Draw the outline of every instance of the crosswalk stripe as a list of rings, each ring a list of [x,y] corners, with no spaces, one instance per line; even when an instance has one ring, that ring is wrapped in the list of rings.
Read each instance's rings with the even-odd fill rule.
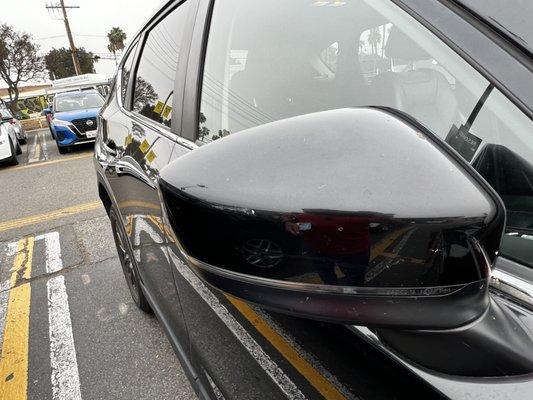
[[[80,382],[71,319],[67,292],[63,274],[49,279],[47,283],[50,350],[50,358],[52,370],[51,381],[54,400],[81,400]],[[43,235],[37,236],[36,240],[44,239],[46,246],[46,273],[54,273],[63,269],[61,255],[60,238],[58,232],[51,232]]]

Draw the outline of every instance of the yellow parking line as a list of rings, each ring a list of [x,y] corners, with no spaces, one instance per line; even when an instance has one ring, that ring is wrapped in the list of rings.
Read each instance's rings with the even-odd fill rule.
[[[94,155],[91,153],[86,153],[82,154],[68,157],[64,157],[51,160],[47,161],[29,164],[6,169],[6,171],[13,171],[31,168],[46,166],[59,163],[80,159],[92,157]]]
[[[56,210],[46,213],[26,217],[8,221],[0,223],[0,232],[2,232],[34,224],[65,217],[77,214],[94,210],[100,208],[103,204],[99,201],[93,201],[95,202],[86,203],[74,206]]]
[[[160,204],[149,202],[134,200],[125,200],[127,201],[120,202],[118,205],[119,209],[128,208],[134,208],[134,207],[150,209],[155,210],[160,210],[161,206]]]
[[[0,361],[0,400],[26,400],[27,396],[28,370],[29,324],[31,289],[30,282],[10,290],[5,323],[4,336]],[[14,261],[10,282],[12,287],[22,278],[29,279],[31,275],[32,260],[34,237],[19,240],[17,254]]]
[[[296,351],[293,346],[289,343],[278,333],[260,316],[249,306],[244,302],[232,296],[226,295],[226,297],[251,324],[273,345],[296,370],[306,378],[309,382],[325,399],[338,400],[346,400],[346,398],[333,383],[328,380],[311,364]]]

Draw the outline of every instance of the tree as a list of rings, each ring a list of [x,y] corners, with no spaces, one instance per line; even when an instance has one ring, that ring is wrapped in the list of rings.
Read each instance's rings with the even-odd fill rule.
[[[127,37],[125,32],[119,27],[114,27],[108,32],[107,36],[109,41],[108,50],[113,53],[115,60],[116,65],[117,63],[116,52],[124,50],[125,45],[124,43]]]
[[[10,107],[14,113],[17,109],[17,104],[19,96],[19,86],[21,82],[26,82],[32,80],[40,80],[44,75],[44,65],[42,57],[38,56],[39,46],[32,41],[32,36],[24,32],[18,32],[14,30],[12,26],[3,23],[0,27],[0,77],[8,86],[8,91],[10,99]]]
[[[73,63],[70,49],[64,47],[57,49],[53,48],[44,58],[46,66],[49,72],[50,79],[58,79],[68,77],[75,75],[75,71]],[[95,56],[92,52],[87,52],[82,46],[77,49],[77,54],[82,74],[95,72],[94,67],[94,63],[98,61],[99,57]]]

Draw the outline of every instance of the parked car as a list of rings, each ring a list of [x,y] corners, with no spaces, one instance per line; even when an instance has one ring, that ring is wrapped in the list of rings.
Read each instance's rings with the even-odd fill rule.
[[[12,124],[16,134],[19,143],[24,144],[26,143],[27,137],[26,133],[22,125],[18,119],[14,117],[4,101],[0,99],[0,121],[6,121]]]
[[[12,125],[9,122],[1,120],[0,123],[0,162],[7,162],[13,165],[17,165],[18,163],[17,155],[21,154],[22,152],[20,144],[17,138],[16,133]]]
[[[167,2],[133,38],[118,68],[110,94],[100,114],[94,160],[100,197],[109,215],[122,268],[134,302],[142,311],[155,312],[200,399],[404,398],[454,398],[527,399],[533,394],[533,37],[529,17],[533,11],[530,3],[467,0],[315,1],[184,0]]]
[[[51,114],[49,121],[49,126],[56,143],[61,154],[67,153],[71,147],[81,144],[94,141],[97,129],[97,115],[104,102],[103,98],[97,90],[88,90],[86,91],[59,93],[54,96],[53,107],[50,113],[45,112],[45,114]]]
[[[27,140],[27,135],[20,121],[13,116],[9,110],[0,110],[0,117],[2,121],[9,122],[12,126],[15,132],[17,139],[20,144],[26,144]]]

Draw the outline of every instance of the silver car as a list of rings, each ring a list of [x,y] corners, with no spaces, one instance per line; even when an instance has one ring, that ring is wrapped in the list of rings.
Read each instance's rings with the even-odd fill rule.
[[[0,119],[5,122],[9,122],[12,126],[15,132],[17,140],[20,144],[25,144],[27,141],[27,135],[20,121],[14,117],[8,109],[0,109]]]

